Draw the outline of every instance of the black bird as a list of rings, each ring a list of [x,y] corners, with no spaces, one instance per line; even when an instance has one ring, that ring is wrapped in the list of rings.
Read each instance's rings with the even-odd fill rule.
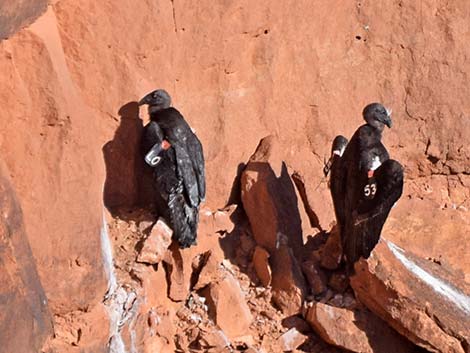
[[[335,211],[340,228],[344,256],[349,272],[353,271],[353,265],[361,257],[368,258],[372,250],[378,242],[384,223],[392,207],[402,194],[403,188],[403,167],[396,161],[390,159],[387,151],[381,141],[383,131],[385,126],[392,127],[391,114],[382,104],[373,103],[364,107],[363,114],[366,124],[359,127],[347,145],[342,156],[335,157],[332,164],[330,184]],[[337,137],[333,145],[333,150],[337,149],[335,144],[343,146],[345,137]]]
[[[151,121],[145,126],[142,141],[142,146],[146,155],[145,160],[154,170],[154,178],[157,191],[157,205],[159,213],[168,221],[181,248],[185,248],[196,244],[197,230],[200,203],[205,200],[205,171],[203,149],[199,140],[178,110],[171,106],[171,97],[165,90],[159,89],[148,94],[140,101],[138,105],[148,105],[148,110]]]
[[[341,170],[341,158],[343,154],[348,143],[348,140],[343,136],[339,135],[335,137],[333,142],[331,152],[331,156],[329,160],[326,164],[324,168],[324,174],[326,178],[329,173],[331,173],[330,180],[329,184],[332,196],[335,213],[337,220],[338,225],[344,224],[344,214],[343,197],[336,197],[336,195],[342,195],[340,190],[344,188],[342,179],[338,177]]]

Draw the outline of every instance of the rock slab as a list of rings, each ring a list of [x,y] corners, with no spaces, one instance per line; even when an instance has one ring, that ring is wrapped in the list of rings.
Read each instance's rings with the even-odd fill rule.
[[[209,288],[209,295],[208,302],[215,317],[215,322],[231,340],[250,334],[250,326],[253,319],[244,295],[238,282],[228,271],[225,276],[221,281],[211,284]]]
[[[412,353],[414,348],[412,344],[398,334],[384,322],[366,309],[364,310],[351,310],[320,303],[316,303],[308,310],[306,319],[311,325],[314,330],[327,342],[334,345],[353,352],[364,353],[391,352]]]
[[[7,1],[0,1],[0,40],[4,39],[22,27],[32,22],[44,12],[46,11],[47,4],[47,0],[11,0]]]
[[[402,249],[389,240],[381,240],[367,261],[362,259],[355,266],[356,273],[351,280],[351,285],[360,301],[399,332],[418,345],[432,352],[467,353],[470,346],[470,306],[469,285],[454,273],[446,271],[432,261],[424,259]]]
[[[256,242],[271,253],[276,250],[284,235],[289,246],[296,250],[302,245],[302,232],[301,221],[295,187],[289,174],[283,158],[280,143],[274,136],[268,136],[261,140],[259,145],[242,174],[241,178],[242,202],[250,222]]]
[[[53,334],[52,321],[49,311],[47,299],[40,281],[27,236],[24,229],[22,212],[9,180],[5,176],[3,167],[0,163],[0,296],[0,334],[1,350],[5,352],[35,352],[39,351],[47,337]]]
[[[142,248],[139,253],[137,260],[139,262],[151,264],[156,264],[164,259],[168,248],[171,244],[173,232],[167,224],[163,220],[159,219],[152,229],[149,235],[145,240],[143,244]]]

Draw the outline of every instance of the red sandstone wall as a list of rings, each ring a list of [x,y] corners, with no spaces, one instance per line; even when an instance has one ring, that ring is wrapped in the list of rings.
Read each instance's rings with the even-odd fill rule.
[[[467,59],[470,55],[468,23],[470,4],[465,0],[457,0],[448,4],[437,1],[405,2],[396,0],[351,2],[286,0],[277,2],[229,1],[62,0],[50,5],[48,11],[31,26],[0,42],[0,96],[1,102],[0,151],[23,209],[26,230],[41,280],[53,313],[64,313],[98,303],[107,289],[101,263],[99,235],[102,218],[103,186],[107,176],[112,202],[128,204],[138,200],[134,162],[139,129],[143,125],[131,103],[156,86],[166,88],[172,95],[175,106],[185,115],[202,140],[207,161],[208,189],[207,204],[212,207],[225,205],[240,163],[246,162],[262,137],[272,134],[282,137],[290,157],[287,165],[305,175],[309,196],[327,195],[324,187],[313,192],[320,180],[323,157],[329,153],[329,143],[338,132],[349,136],[361,122],[360,114],[365,103],[380,101],[393,108],[394,128],[385,132],[385,140],[393,156],[406,166],[408,192],[443,204],[468,206],[470,128],[467,122],[470,112],[468,77],[470,69]],[[15,26],[0,30],[2,37],[21,23],[15,20]],[[31,12],[18,10],[27,19]],[[28,2],[17,1],[19,8]]]
[[[31,23],[45,11],[47,6],[47,0],[0,0],[0,39],[4,39],[13,34],[23,26],[25,26]]]

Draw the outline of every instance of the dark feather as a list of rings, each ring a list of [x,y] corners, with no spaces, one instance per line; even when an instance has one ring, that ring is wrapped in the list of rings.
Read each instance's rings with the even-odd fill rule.
[[[345,258],[349,268],[361,257],[367,258],[378,241],[384,223],[392,206],[401,195],[403,186],[403,171],[398,162],[389,160],[389,155],[381,141],[381,131],[369,125],[365,124],[358,129],[350,140],[342,157],[333,163],[330,185],[332,189],[332,195],[338,222],[340,224],[342,243]],[[369,182],[367,172],[372,169],[372,161],[377,157],[382,164],[374,174],[377,191],[372,199],[365,197],[365,187]]]
[[[342,145],[348,145],[348,140],[344,137],[340,135],[335,138],[333,142],[332,149],[331,157],[329,163],[331,164],[330,169],[331,176],[330,177],[330,189],[333,201],[333,203],[338,225],[341,227],[344,223],[345,219],[344,212],[344,197],[346,189],[346,178],[340,176],[342,172],[341,166],[341,162],[342,156],[333,153],[334,151],[341,150]]]
[[[151,113],[151,122],[145,126],[142,142],[142,146],[144,153],[148,152],[156,143],[160,143],[165,139],[171,143],[171,147],[167,150],[161,152],[161,161],[154,169],[154,179],[158,197],[156,201],[159,213],[170,223],[174,233],[174,237],[182,248],[188,247],[196,243],[199,207],[201,201],[205,195],[204,172],[204,161],[201,144],[180,113],[174,107]],[[201,197],[201,188],[204,193]]]
[[[403,189],[403,168],[397,161],[389,159],[378,168],[374,174],[375,182],[377,186],[377,191],[373,199],[362,198],[356,210],[350,219],[351,223],[348,228],[350,232],[345,247],[345,254],[349,262],[353,263],[361,257],[368,258],[371,252],[379,240],[382,229],[391,209],[395,203],[401,197]]]
[[[165,135],[165,137],[174,147],[176,151],[178,170],[184,181],[185,191],[193,206],[197,206],[205,197],[205,192],[204,157],[201,143],[182,116],[176,108],[169,108],[153,113],[150,118],[159,124]]]

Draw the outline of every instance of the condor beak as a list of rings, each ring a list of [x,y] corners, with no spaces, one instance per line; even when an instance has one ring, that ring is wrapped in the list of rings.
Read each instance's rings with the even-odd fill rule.
[[[152,96],[150,95],[152,94],[148,94],[139,101],[138,104],[140,106],[147,104],[150,104]]]

